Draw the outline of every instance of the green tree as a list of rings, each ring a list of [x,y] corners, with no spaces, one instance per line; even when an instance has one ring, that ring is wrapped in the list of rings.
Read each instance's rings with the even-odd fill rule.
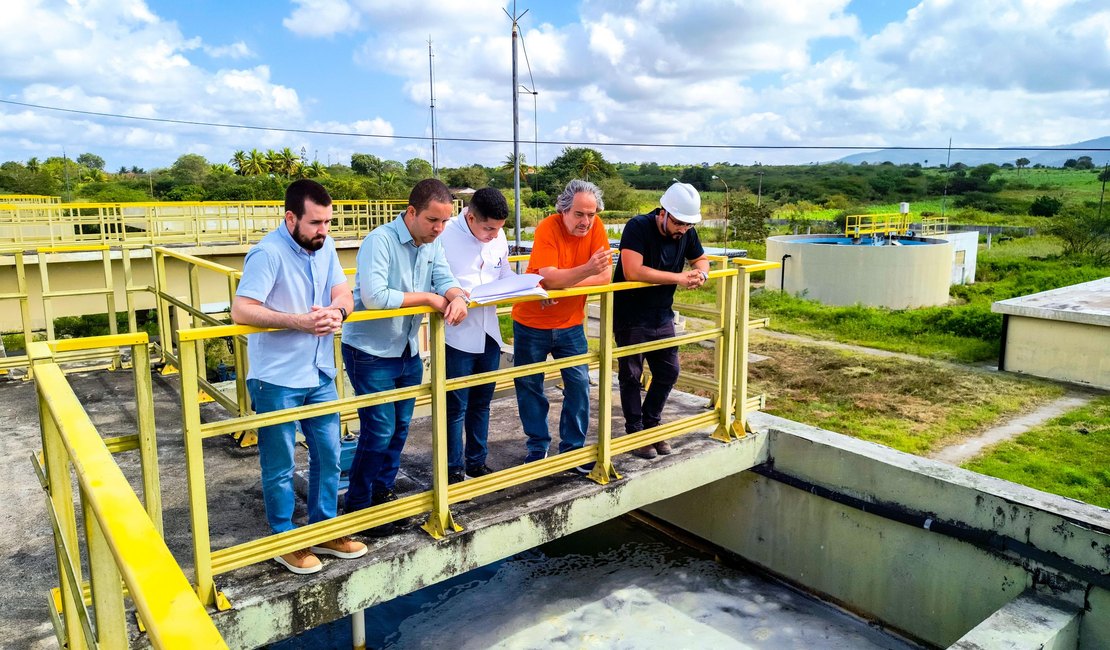
[[[1057,214],[1063,206],[1062,200],[1046,195],[1042,195],[1035,198],[1029,208],[1029,215],[1034,216],[1051,217]]]
[[[465,187],[479,189],[487,186],[489,182],[489,176],[485,168],[478,165],[474,165],[467,167],[463,167],[446,170],[441,170],[444,181],[447,185],[458,188]]]
[[[325,166],[318,161],[314,161],[305,168],[306,176],[310,178],[324,179],[331,178]]]
[[[511,178],[512,174],[516,168],[517,162],[513,154],[508,153],[505,160],[499,168],[502,171],[508,172]],[[526,185],[526,161],[525,154],[519,153],[519,168],[520,182]]]
[[[177,159],[170,168],[170,175],[178,184],[200,185],[208,173],[210,166],[208,162],[203,156],[196,154],[184,154]]]
[[[1030,164],[1030,159],[1023,157],[1019,157],[1015,162],[1016,167],[1020,170],[1024,168]]]
[[[105,166],[105,162],[103,158],[93,153],[82,153],[76,158],[77,163],[91,169],[103,171]]]
[[[38,173],[40,170],[40,163],[37,157],[31,157],[27,162],[26,167],[30,172],[34,173]]]
[[[238,150],[233,153],[233,155],[229,161],[229,163],[235,170],[238,175],[246,175],[244,170],[247,164],[248,156],[243,150]]]
[[[405,174],[408,180],[414,184],[420,180],[427,178],[432,177],[433,173],[432,165],[426,160],[419,158],[411,158],[405,164]]]
[[[257,149],[252,149],[247,156],[245,165],[242,169],[243,174],[249,176],[258,176],[267,174],[269,170],[268,161],[267,163],[266,155]]]
[[[371,154],[355,153],[351,157],[351,168],[355,174],[376,177],[381,173],[382,167],[382,162],[380,158]]]
[[[749,199],[733,202],[730,208],[729,224],[738,240],[750,243],[759,243],[765,241],[769,231],[768,223],[772,213],[771,206],[766,203],[759,205]]]
[[[598,160],[599,155],[590,149],[583,152],[579,162],[579,173],[585,180],[589,181],[589,174],[598,172],[600,168]]]
[[[1069,256],[1088,256],[1097,264],[1101,265],[1110,263],[1110,214],[1097,214],[1092,208],[1072,206],[1063,211],[1051,221],[1046,229],[1047,234],[1059,238],[1063,244],[1063,254]]]

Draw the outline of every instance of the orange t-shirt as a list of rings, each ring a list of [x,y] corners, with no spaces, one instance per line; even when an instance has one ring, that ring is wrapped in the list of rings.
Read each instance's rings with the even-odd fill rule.
[[[537,225],[527,273],[538,273],[539,269],[550,267],[569,269],[584,264],[597,249],[610,247],[607,234],[600,218],[595,216],[593,223],[586,236],[578,237],[567,233],[560,214],[552,214]],[[584,320],[586,296],[562,297],[553,305],[541,309],[540,301],[520,303],[513,306],[512,318],[523,325],[538,329],[555,329],[581,325]]]

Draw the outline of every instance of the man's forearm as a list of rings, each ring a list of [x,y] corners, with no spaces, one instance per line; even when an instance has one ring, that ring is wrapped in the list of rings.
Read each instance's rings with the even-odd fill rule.
[[[298,314],[285,313],[272,310],[259,303],[247,303],[236,300],[233,304],[231,316],[236,324],[265,328],[282,329],[301,329],[303,325]]]

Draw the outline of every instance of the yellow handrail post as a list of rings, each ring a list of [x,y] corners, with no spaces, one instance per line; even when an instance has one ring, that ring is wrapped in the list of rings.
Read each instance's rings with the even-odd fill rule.
[[[733,423],[733,432],[738,437],[744,436],[749,430],[746,417],[747,407],[748,365],[748,352],[750,339],[749,318],[750,296],[750,273],[746,267],[741,269],[737,300],[738,308],[736,316],[737,329],[736,358],[736,369],[737,373],[735,419]]]
[[[433,472],[432,499],[432,508],[428,521],[421,527],[434,538],[440,539],[450,532],[457,532],[463,530],[453,520],[449,507],[449,493],[447,459],[446,385],[445,351],[445,323],[441,314],[435,313],[430,316],[431,372],[432,457]]]
[[[197,310],[201,309],[201,304],[199,269],[197,265],[190,263],[188,267],[188,277],[190,304]],[[197,377],[207,379],[205,340],[198,340],[193,343],[196,350]],[[204,322],[194,313],[191,317],[191,324],[193,328],[205,326]],[[179,349],[179,353],[184,358],[183,351]],[[179,345],[180,349],[186,346]]]
[[[341,334],[333,337],[333,350],[335,366],[337,370],[335,381],[336,390],[338,399],[343,400],[346,396],[346,384],[344,380],[344,366],[341,348],[342,347]],[[341,440],[347,438],[349,434],[347,423],[343,421],[341,416],[340,425]]]
[[[124,275],[124,287],[125,303],[127,311],[128,323],[128,331],[134,333],[138,328],[133,293],[139,289],[133,286],[133,273],[131,263],[131,249],[127,245],[121,246],[121,254],[122,268]]]
[[[155,247],[152,250],[152,264],[154,269],[155,291],[156,310],[159,332],[161,355],[161,360],[168,365],[174,347],[170,322],[169,303],[163,298],[169,291],[167,280],[165,256],[161,248]]]
[[[67,453],[56,424],[40,391],[38,395],[39,418],[47,483],[47,494],[48,506],[55,515],[59,539],[55,539],[59,585],[67,647],[71,649],[86,647],[79,608],[84,608],[81,592],[73,588],[73,584],[81,585],[81,560],[78,550],[77,528],[70,474],[70,465]],[[27,349],[32,367],[52,361],[50,349],[44,344],[28,344]],[[77,575],[69,576],[70,566]]]
[[[735,386],[737,351],[737,293],[738,275],[730,275],[719,279],[719,294],[721,309],[718,324],[722,329],[718,349],[717,381],[718,380],[716,408],[719,414],[718,426],[711,437],[729,443],[734,437],[734,414],[733,393]]]
[[[46,253],[39,249],[36,252],[38,264],[42,299],[43,313],[45,321],[46,332],[48,341],[55,341],[55,334],[53,320],[53,310],[51,304],[51,300],[47,297],[51,292],[50,288],[49,277],[47,270]]]
[[[238,415],[241,417],[249,414],[249,398],[246,385],[246,347],[241,336],[233,336],[231,339],[234,365],[236,374],[235,380]],[[234,300],[237,289],[238,279],[236,275],[232,274],[228,276],[228,298],[229,313]],[[341,368],[341,364],[336,367]]]
[[[81,494],[83,517],[85,524],[90,574],[90,589],[95,612],[96,628],[95,632],[98,646],[106,648],[124,648],[128,646],[127,629],[124,606],[122,578],[95,514],[91,508],[89,500],[82,489]]]
[[[160,482],[157,449],[150,356],[148,342],[144,342],[132,345],[132,366],[135,383],[136,414],[137,418],[143,489],[143,499],[146,510],[155,528],[160,536],[164,534],[160,490]]]
[[[197,376],[196,346],[188,343],[180,346],[180,372],[184,444],[186,456],[186,466],[189,495],[196,587],[199,600],[206,606],[217,606],[217,591],[214,583],[204,470],[199,401],[199,387]]]
[[[29,305],[29,297],[23,251],[16,251],[15,256],[18,300],[24,337],[24,351],[28,358],[27,379],[33,378],[33,365],[30,361],[30,348],[33,338]]]
[[[599,323],[598,412],[598,452],[596,464],[587,477],[602,485],[608,484],[611,479],[621,479],[612,462],[612,374],[614,342],[612,333],[613,317],[613,291],[608,291],[601,294],[599,304],[600,319]]]

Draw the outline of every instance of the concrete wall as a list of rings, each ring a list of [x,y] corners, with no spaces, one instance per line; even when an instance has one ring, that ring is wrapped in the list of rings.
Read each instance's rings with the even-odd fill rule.
[[[951,242],[953,246],[953,253],[952,272],[950,280],[950,284],[954,285],[974,283],[976,271],[979,233],[975,231],[968,231],[964,232],[951,232],[933,237]]]
[[[1007,328],[1004,367],[1008,371],[1060,380],[1102,388],[1110,390],[1110,356],[1106,352],[1110,347],[1110,327],[1099,325],[1010,315]]]
[[[50,289],[54,291],[104,287],[102,256],[99,251],[94,253],[69,253],[50,255],[48,267]],[[249,246],[229,245],[179,248],[174,250],[239,270]],[[51,299],[54,317],[104,313],[106,309],[105,296],[87,295]],[[27,278],[30,310],[34,329],[45,328],[37,255],[27,254],[24,259]],[[225,276],[202,269],[199,273],[202,303],[215,305],[228,303],[228,286]],[[132,252],[133,284],[141,286],[155,284],[149,249]],[[170,290],[177,296],[189,296],[187,266],[181,261],[166,259]],[[126,312],[125,281],[121,252],[115,249],[112,253],[112,271],[117,311]],[[17,301],[12,300],[0,301],[0,332],[16,332],[22,329]],[[14,293],[17,289],[14,255],[0,255],[0,294]],[[345,268],[354,268],[358,241],[338,241],[340,259]],[[150,309],[154,307],[154,299],[151,293],[137,293],[136,309]]]
[[[1110,512],[875,445],[757,413],[752,421],[773,423],[768,447],[773,471],[872,505],[876,513],[885,507],[917,515],[924,524],[901,523],[749,471],[648,507],[650,512],[844,606],[933,645],[947,647],[1000,608],[1033,586],[1044,590],[1046,581],[1079,599],[1074,611],[1081,613],[1080,648],[1104,648],[1110,635],[1110,596],[1103,587],[1092,586],[1086,600],[1090,609],[1083,611],[1084,576],[1110,573]],[[938,531],[943,525],[981,533],[984,540],[1013,540],[1015,549],[989,549]],[[1077,576],[1039,562],[1046,557],[1064,560],[1084,575]]]
[[[786,253],[790,255],[781,268],[767,271],[766,284],[767,289],[779,289],[832,305],[853,305],[882,306],[897,309],[946,304],[948,300],[954,246],[949,242],[930,245],[902,246],[850,246],[803,243],[811,236],[774,236],[767,239],[767,260],[779,262]]]

